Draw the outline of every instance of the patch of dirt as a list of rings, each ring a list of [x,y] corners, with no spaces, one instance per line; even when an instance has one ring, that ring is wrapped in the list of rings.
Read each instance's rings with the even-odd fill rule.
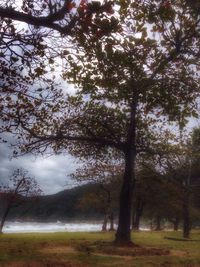
[[[10,263],[7,263],[0,266],[3,267],[43,267],[45,266],[41,263],[35,262],[28,263],[22,262],[14,262]]]
[[[172,250],[171,252],[170,250],[170,255],[179,257],[186,256],[187,256],[187,252],[178,250]]]
[[[73,247],[65,246],[59,246],[57,247],[46,247],[40,250],[40,252],[47,254],[61,254],[74,253],[76,252],[74,248]]]
[[[13,263],[9,263],[2,265],[0,265],[0,267],[90,267],[87,265],[79,264],[75,263],[65,262],[62,263],[58,262],[49,262],[45,263],[37,262],[11,262]]]
[[[183,238],[179,238],[169,237],[164,237],[164,239],[166,239],[174,241],[178,241],[191,242],[200,242],[200,240],[198,239]]]
[[[113,258],[117,258],[125,260],[127,260],[127,261],[132,259],[132,256],[123,256],[110,254],[108,255],[109,254],[97,253],[92,254],[96,256],[101,256],[106,257],[104,256],[109,256]]]
[[[170,253],[170,251],[169,250],[165,250],[156,248],[146,248],[143,247],[139,248],[127,248],[107,249],[103,249],[103,252],[109,255],[113,255],[128,256],[134,257],[139,256],[158,256],[169,255]]]
[[[107,242],[98,242],[92,243],[87,242],[77,245],[79,246],[74,248],[80,252],[84,252],[88,254],[101,254],[113,256],[122,256],[126,257],[143,256],[158,256],[169,255],[170,251],[166,249],[155,248],[151,247],[145,247],[138,245],[133,245],[126,247],[122,246],[122,247],[114,245],[113,243]]]

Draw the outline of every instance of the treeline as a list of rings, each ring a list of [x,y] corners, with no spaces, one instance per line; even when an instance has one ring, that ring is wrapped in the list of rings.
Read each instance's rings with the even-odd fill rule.
[[[117,181],[112,181],[105,184],[103,188],[101,183],[89,184],[78,186],[74,188],[65,190],[53,195],[39,196],[33,199],[29,198],[25,199],[21,205],[13,208],[8,216],[8,220],[35,221],[47,222],[49,221],[54,222],[58,220],[66,222],[78,220],[83,221],[93,221],[95,220],[102,221],[102,230],[113,230],[109,223],[112,215],[115,224],[117,223],[118,203],[120,184],[120,179],[118,175]],[[144,226],[153,230],[162,230],[167,227],[176,230],[180,230],[183,226],[184,217],[183,204],[183,190],[176,182],[164,177],[159,177],[154,170],[145,167],[140,173],[140,177],[136,184],[136,192],[133,200],[132,227],[133,230],[139,230],[139,228]],[[199,191],[196,187],[191,193],[190,198],[190,214],[191,228],[196,227],[200,227],[200,196]],[[109,190],[111,196],[110,203],[106,202]],[[112,210],[112,214],[108,214],[107,209]],[[200,183],[199,177],[198,182]],[[1,209],[0,214],[2,214]]]
[[[90,220],[101,219],[102,217],[101,212],[91,207],[87,210],[82,208],[79,204],[83,196],[88,192],[94,192],[98,190],[96,186],[92,185],[84,185],[73,188],[65,190],[53,195],[46,195],[38,196],[34,198],[30,197],[23,199],[23,202],[19,205],[11,209],[8,215],[7,220],[35,221],[39,221],[44,222],[50,221],[54,222],[58,220],[62,221],[83,220],[83,221]],[[1,205],[0,215],[3,213],[3,205]]]

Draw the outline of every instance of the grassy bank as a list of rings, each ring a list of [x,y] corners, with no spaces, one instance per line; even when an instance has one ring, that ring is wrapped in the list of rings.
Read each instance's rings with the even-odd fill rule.
[[[45,266],[52,267],[66,266],[73,267],[78,266],[82,267],[87,266],[95,267],[102,266],[111,266],[115,267],[120,266],[133,267],[164,266],[174,266],[200,267],[200,231],[192,232],[191,241],[185,241],[181,239],[181,233],[167,232],[141,232],[133,233],[133,240],[138,246],[135,248],[131,248],[120,250],[116,250],[110,243],[114,238],[114,233],[53,233],[43,234],[39,233],[29,234],[4,234],[0,236],[0,266],[17,267],[41,267]],[[158,248],[158,251],[152,254],[152,248]],[[167,253],[162,253],[162,251],[167,251]]]

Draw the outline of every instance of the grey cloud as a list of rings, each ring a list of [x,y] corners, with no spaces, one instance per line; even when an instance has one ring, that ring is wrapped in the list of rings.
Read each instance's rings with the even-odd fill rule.
[[[65,189],[73,184],[68,175],[75,171],[75,170],[78,165],[77,160],[69,155],[68,154],[64,155],[56,155],[49,157],[36,157],[31,155],[27,155],[20,157],[11,159],[12,151],[7,144],[0,144],[0,182],[6,183],[6,181],[11,174],[14,169],[23,167],[23,168],[27,169],[30,175],[35,177],[39,184],[45,194],[52,194],[60,191]]]

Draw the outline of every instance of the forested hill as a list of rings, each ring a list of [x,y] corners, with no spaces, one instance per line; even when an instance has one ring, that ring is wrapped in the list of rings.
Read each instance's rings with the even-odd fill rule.
[[[89,184],[62,191],[58,193],[53,195],[41,196],[36,199],[32,200],[28,199],[22,204],[20,206],[16,207],[11,210],[9,215],[9,219],[16,219],[40,221],[49,221],[64,220],[62,221],[71,220],[87,220],[98,219],[102,217],[102,214],[100,210],[93,207],[80,207],[80,199],[84,196],[91,192],[98,192],[98,187],[94,185]]]

